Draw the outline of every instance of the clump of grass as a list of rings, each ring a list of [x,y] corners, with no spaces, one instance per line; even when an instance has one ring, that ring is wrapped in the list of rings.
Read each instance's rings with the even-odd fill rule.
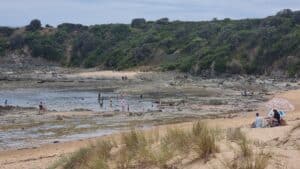
[[[89,169],[110,169],[108,164],[107,163],[104,159],[98,159],[100,160],[92,161],[94,162],[90,165]]]
[[[132,166],[153,164],[152,163],[153,156],[150,149],[151,147],[149,143],[150,143],[151,138],[147,139],[144,133],[139,131],[133,130],[130,132],[122,135],[121,142],[123,146],[120,151],[118,160],[119,164],[118,163],[119,168],[128,168]]]
[[[83,167],[88,165],[87,160],[88,162],[89,154],[90,154],[92,149],[90,148],[81,148],[81,149],[73,154],[64,166],[63,168],[68,169],[76,169],[83,168]]]
[[[111,149],[115,146],[113,141],[108,140],[106,141],[102,141],[96,142],[98,143],[94,146],[94,150],[96,154],[96,157],[99,159],[103,159],[105,161],[109,159],[110,157],[110,153]]]
[[[234,141],[245,140],[246,138],[245,134],[242,132],[240,128],[235,128],[233,129],[228,129],[227,132],[227,140],[232,141]]]
[[[118,146],[114,140],[101,141],[91,147],[82,149],[75,153],[71,157],[63,166],[64,169],[100,169],[116,168],[120,169],[153,167],[164,168],[168,168],[175,163],[174,160],[176,161],[181,160],[191,154],[196,155],[195,159],[201,159],[208,160],[211,155],[218,151],[218,147],[216,143],[217,137],[216,130],[211,129],[204,122],[196,122],[192,128],[186,129],[172,128],[174,129],[168,129],[165,134],[159,138],[155,138],[160,136],[157,130],[149,135],[145,135],[144,132],[133,130],[122,135]],[[116,153],[111,152],[115,146]]]
[[[246,135],[242,132],[240,128],[234,128],[236,129],[231,129],[227,130],[227,138],[229,141],[233,141],[237,143],[239,146],[241,151],[241,155],[244,157],[247,157],[252,155],[252,150],[250,145],[250,141],[247,139]]]
[[[253,169],[263,169],[267,168],[270,158],[270,155],[268,153],[260,152],[255,158],[254,163],[252,163]]]
[[[163,145],[160,145],[159,149],[155,151],[155,150],[154,148],[153,155],[153,161],[154,161],[156,166],[160,168],[168,168],[168,166],[167,162],[174,157],[174,150],[162,144]]]
[[[64,169],[80,169],[84,168],[95,169],[101,168],[102,169],[107,169],[109,168],[107,162],[110,157],[110,153],[111,149],[115,146],[111,140],[104,140],[96,143],[96,144],[86,148],[83,148],[73,154],[67,161],[63,166]]]
[[[241,152],[242,156],[247,157],[248,157],[252,156],[253,152],[249,143],[249,141],[246,137],[245,139],[240,140],[238,143],[241,149]]]
[[[250,141],[247,139],[246,135],[242,132],[240,128],[235,128],[237,129],[229,130],[228,129],[227,136],[228,140],[235,141],[240,147],[241,151],[241,155],[244,157],[250,157],[252,154],[253,153],[250,145]]]
[[[210,156],[211,155],[219,151],[219,150],[216,143],[217,133],[217,131],[212,129],[208,128],[206,124],[202,122],[198,122],[194,124],[192,130],[192,149],[197,153],[199,158],[207,160]]]
[[[227,131],[227,139],[236,143],[239,147],[240,151],[236,152],[235,155],[234,159],[231,161],[226,161],[224,164],[225,167],[229,169],[263,169],[267,168],[270,157],[271,156],[267,153],[261,152],[257,154],[251,149],[251,143],[246,136],[241,130],[240,128],[235,128],[237,129],[231,129]]]
[[[250,156],[245,158],[237,154],[236,154],[234,159],[232,161],[228,161],[224,163],[224,167],[228,169],[266,169],[269,163],[270,157],[271,156],[267,153],[261,152],[260,153],[255,155],[256,156]]]
[[[168,130],[164,138],[163,136],[162,142],[163,146],[169,149],[168,153],[173,153],[174,155],[177,151],[178,152],[182,155],[191,153],[195,153],[199,156],[196,158],[207,160],[213,154],[217,152],[218,152],[218,147],[216,143],[217,137],[217,131],[208,127],[205,123],[201,122],[198,122],[193,125],[193,126],[191,130],[175,129]]]
[[[176,150],[180,152],[181,153],[188,153],[191,147],[191,136],[190,132],[182,130],[183,129],[174,128],[176,129],[168,129],[166,135],[162,138],[161,143],[162,141],[162,146],[169,148],[171,150]]]
[[[130,132],[122,135],[121,141],[128,149],[133,151],[134,152],[144,148],[147,146],[147,140],[144,134],[143,133],[138,131],[133,130]]]
[[[65,162],[66,160],[67,162],[67,157],[63,156],[63,157],[54,162],[51,166],[47,167],[47,169],[61,169],[61,165],[62,167],[63,165]]]

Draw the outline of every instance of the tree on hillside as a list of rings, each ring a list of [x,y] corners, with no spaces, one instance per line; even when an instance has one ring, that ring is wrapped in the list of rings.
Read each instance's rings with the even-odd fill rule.
[[[31,21],[29,25],[26,26],[26,30],[29,31],[35,31],[41,29],[41,24],[40,20],[36,19],[35,19]]]
[[[168,24],[169,23],[169,19],[165,17],[165,18],[158,19],[156,22],[158,24]]]
[[[144,28],[146,25],[146,20],[143,18],[135,18],[137,19],[133,19],[131,23],[131,27],[136,28]]]

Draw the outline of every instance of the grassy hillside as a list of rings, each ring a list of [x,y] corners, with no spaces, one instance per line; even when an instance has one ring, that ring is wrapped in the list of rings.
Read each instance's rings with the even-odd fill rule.
[[[229,19],[198,22],[169,21],[166,17],[154,22],[141,19],[134,19],[130,25],[124,24],[117,24],[85,26],[78,24],[72,24],[66,23],[59,25],[55,28],[48,25],[42,28],[39,20],[33,20],[27,27],[19,28],[0,27],[0,57],[8,57],[9,53],[21,52],[33,57],[42,57],[46,59],[60,63],[65,66],[98,67],[105,69],[114,69],[118,70],[147,65],[161,68],[163,70],[178,70],[197,74],[228,73],[267,74],[277,71],[283,72],[287,75],[292,76],[296,76],[300,69],[300,11],[283,10],[277,13],[276,15],[261,19],[253,19],[233,20]]]

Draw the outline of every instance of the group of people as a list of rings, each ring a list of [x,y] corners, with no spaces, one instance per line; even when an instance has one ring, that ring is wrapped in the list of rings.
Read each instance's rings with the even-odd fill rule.
[[[128,80],[128,77],[126,76],[122,76],[121,79],[124,80]]]
[[[259,115],[259,113],[256,113],[256,117],[255,121],[252,125],[253,128],[258,128],[269,127],[273,127],[283,125],[284,121],[281,116],[278,110],[274,109],[272,110],[273,116],[271,117],[266,117],[264,118]]]
[[[118,95],[117,98],[118,99],[120,98],[121,109],[123,113],[127,107],[127,110],[129,113],[130,109],[128,102],[127,104],[124,98],[123,94],[121,94],[120,97]],[[104,98],[99,91],[98,96],[98,102],[100,106],[101,109],[104,105]],[[109,103],[111,110],[113,106],[113,102],[111,96],[109,99]],[[143,96],[141,95],[140,97],[142,98]]]
[[[39,114],[41,114],[46,111],[46,108],[43,102],[41,101],[38,106],[39,110]],[[4,101],[4,106],[6,107],[10,105],[8,105],[8,101],[6,98]]]

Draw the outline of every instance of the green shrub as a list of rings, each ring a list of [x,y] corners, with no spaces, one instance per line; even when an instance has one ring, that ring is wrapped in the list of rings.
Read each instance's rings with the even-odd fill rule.
[[[169,71],[176,70],[178,68],[178,64],[176,63],[164,63],[166,64],[162,64],[161,67],[162,71]]]
[[[8,51],[21,50],[28,46],[33,57],[42,57],[46,59],[63,63],[65,65],[91,67],[101,66],[107,69],[113,69],[117,70],[126,69],[137,66],[157,66],[159,60],[162,70],[177,70],[185,72],[208,73],[212,71],[216,72],[220,74],[225,73],[267,74],[275,68],[283,71],[288,75],[293,76],[297,73],[299,69],[297,65],[283,65],[289,56],[299,57],[300,51],[299,45],[300,41],[300,33],[299,29],[300,17],[299,11],[289,11],[292,13],[286,14],[280,14],[262,19],[250,19],[232,20],[228,19],[200,22],[169,21],[166,17],[154,22],[147,22],[142,18],[132,20],[131,25],[127,24],[112,24],[85,26],[80,24],[63,23],[52,29],[43,29],[39,20],[34,20],[26,27],[27,31],[25,31],[21,28],[0,27],[0,39],[5,38],[4,48],[2,42],[0,51],[2,54]]]
[[[2,57],[7,49],[8,45],[7,46],[7,41],[4,39],[0,37],[0,57],[1,55]]]
[[[144,28],[146,25],[146,20],[143,18],[135,18],[137,19],[133,19],[131,23],[131,27],[136,28]]]
[[[34,19],[34,21],[33,19],[27,27],[26,25],[26,30],[29,31],[36,31],[41,29],[42,27],[41,28],[41,24],[40,20],[36,19]]]

